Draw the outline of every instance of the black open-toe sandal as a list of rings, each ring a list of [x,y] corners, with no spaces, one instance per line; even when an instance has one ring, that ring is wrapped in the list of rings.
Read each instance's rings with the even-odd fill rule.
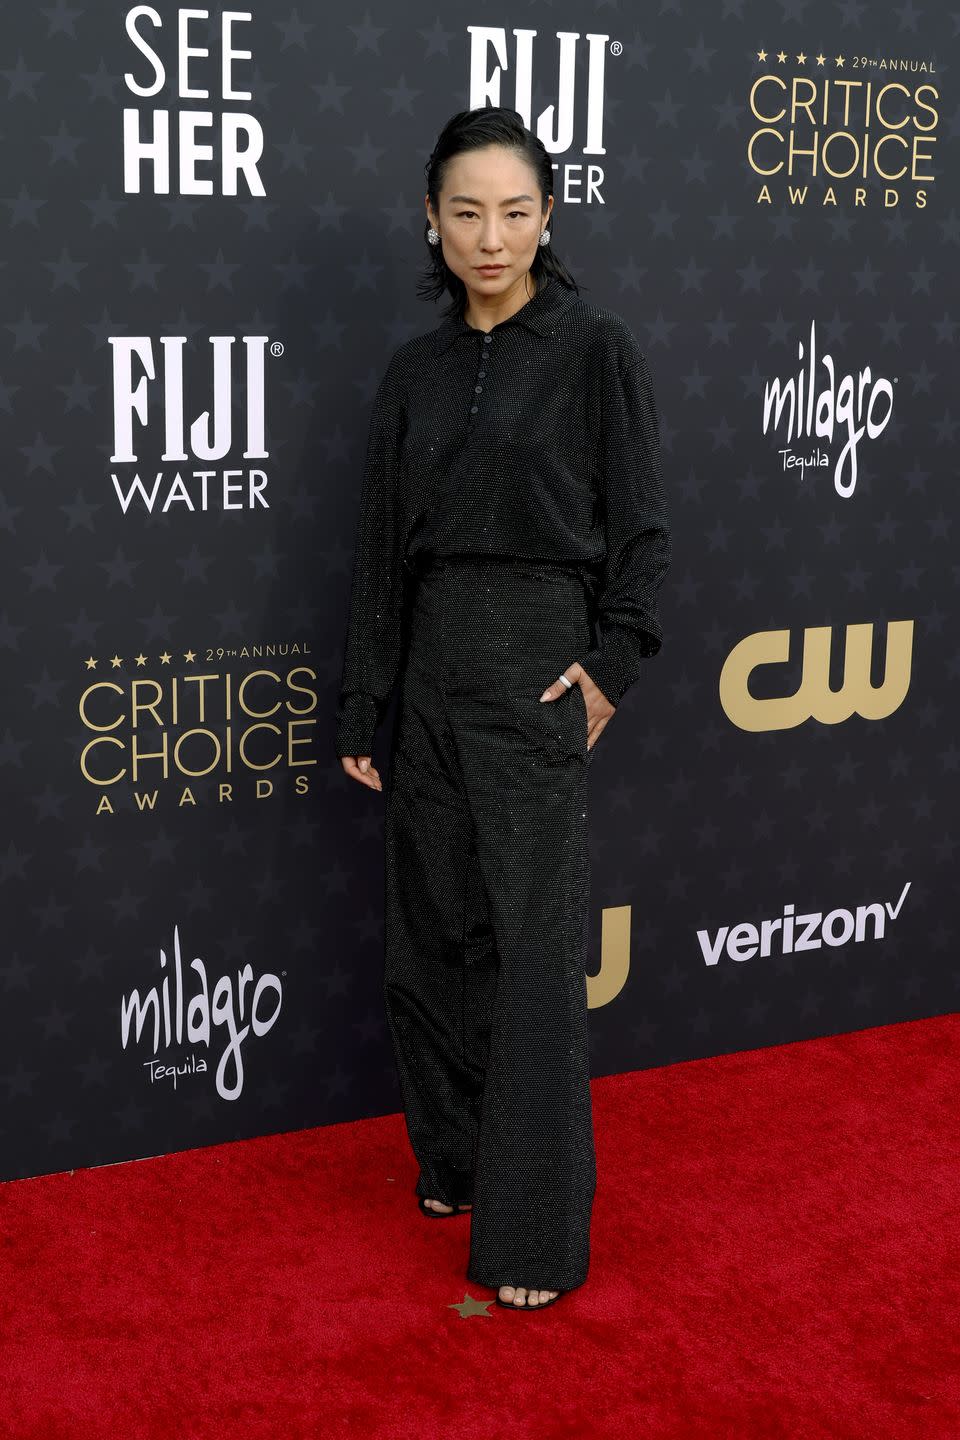
[[[426,1206],[425,1201],[426,1197],[419,1197],[418,1200],[419,1207],[422,1213],[429,1218],[452,1218],[458,1214],[469,1213],[472,1209],[472,1204],[462,1205],[457,1205],[454,1209],[447,1211],[437,1211]]]
[[[503,1300],[497,1293],[496,1303],[503,1308],[515,1311],[523,1312],[528,1310],[535,1312],[549,1307],[557,1302],[566,1292],[561,1290],[552,1298],[532,1306],[525,1302],[522,1306],[510,1301]],[[545,1287],[535,1287],[539,1289]]]

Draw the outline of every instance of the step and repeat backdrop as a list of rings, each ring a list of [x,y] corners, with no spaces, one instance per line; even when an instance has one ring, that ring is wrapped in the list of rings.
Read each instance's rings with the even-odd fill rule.
[[[424,255],[424,162],[452,112],[490,104],[515,107],[554,157],[554,246],[589,299],[621,313],[645,350],[656,387],[675,563],[661,595],[665,643],[606,729],[592,765],[590,1012],[593,1074],[601,1075],[947,1012],[960,994],[956,929],[957,445],[958,203],[953,20],[930,7],[745,0],[651,5],[405,5],[194,8],[86,3],[7,10],[4,66],[5,348],[0,394],[7,447],[1,498],[4,818],[0,1176],[36,1175],[395,1111],[401,1105],[382,1006],[382,796],[347,780],[332,749],[366,429],[376,386],[395,347],[443,318],[415,294]],[[374,759],[386,765],[390,716]]]

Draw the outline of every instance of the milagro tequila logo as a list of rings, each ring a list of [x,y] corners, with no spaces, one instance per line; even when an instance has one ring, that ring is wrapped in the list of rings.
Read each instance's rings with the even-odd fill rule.
[[[166,514],[172,507],[188,512],[269,508],[267,470],[252,465],[208,468],[205,462],[219,462],[231,455],[246,462],[266,460],[266,336],[210,335],[209,385],[210,405],[188,422],[186,415],[186,336],[160,336],[157,349],[151,336],[109,336],[112,355],[113,440],[111,481],[124,516],[134,509]],[[275,341],[270,348],[271,356],[283,355],[283,345]],[[234,347],[239,344],[242,362],[239,368],[234,360]],[[186,463],[187,469],[162,468]]]
[[[800,468],[802,479],[807,469],[829,467],[829,453],[819,446],[803,454],[796,453],[798,444],[806,438],[826,439],[831,445],[839,432],[845,440],[835,462],[833,478],[837,493],[847,499],[854,493],[857,480],[857,448],[865,434],[871,440],[882,434],[893,414],[893,382],[865,367],[856,374],[837,375],[832,355],[828,351],[820,361],[827,378],[818,377],[815,322],[811,322],[808,358],[795,375],[766,382],[763,399],[763,434],[785,430],[785,445],[778,451],[785,471]],[[798,359],[804,361],[803,341],[798,343]]]
[[[139,100],[148,100],[162,92],[169,79],[178,99],[195,102],[172,113],[168,108],[131,107],[123,109],[123,177],[125,193],[151,192],[158,195],[174,194],[196,196],[237,196],[242,186],[244,195],[263,197],[266,192],[258,166],[264,150],[264,134],[259,121],[248,112],[207,108],[213,99],[228,103],[252,100],[252,91],[240,87],[253,70],[236,67],[238,62],[252,61],[252,51],[237,47],[234,28],[252,22],[252,13],[226,9],[211,21],[208,10],[182,8],[161,14],[151,5],[136,5],[125,14],[125,32],[136,54],[131,56],[132,70],[123,74],[127,90]],[[214,38],[213,48],[203,43]]]
[[[508,104],[519,112],[526,127],[537,135],[550,155],[605,155],[604,130],[606,56],[622,54],[623,43],[601,33],[557,32],[540,38],[538,30],[469,24],[469,109]],[[606,176],[602,165],[568,160],[553,167],[557,171],[556,191],[566,204],[606,203],[600,192]],[[532,96],[535,76],[539,86],[544,86],[558,98],[534,117]],[[502,81],[509,75],[512,79],[512,93],[504,98]],[[577,88],[578,58],[582,56],[579,93]]]
[[[225,1041],[216,1069],[216,1089],[223,1099],[236,1100],[242,1092],[244,1077],[242,1046],[250,1034],[262,1038],[273,1028],[282,1007],[282,984],[279,975],[267,972],[256,979],[249,963],[234,975],[222,975],[214,982],[212,993],[206,967],[200,958],[193,959],[185,976],[182,962],[179,931],[175,925],[172,974],[167,968],[167,952],[160,950],[161,981],[142,996],[136,988],[122,998],[120,1009],[121,1044],[126,1050],[134,1027],[133,1042],[152,1048],[152,1057],[143,1063],[152,1083],[169,1078],[176,1089],[179,1077],[208,1071],[207,1055],[213,1045]],[[185,1046],[203,1047],[182,1058],[171,1053]]]

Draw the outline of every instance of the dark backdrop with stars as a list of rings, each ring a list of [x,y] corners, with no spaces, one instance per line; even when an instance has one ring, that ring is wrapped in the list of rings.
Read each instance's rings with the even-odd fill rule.
[[[559,124],[554,243],[587,295],[627,319],[647,355],[656,387],[676,555],[661,601],[665,643],[604,733],[592,767],[591,1041],[597,1076],[953,1010],[957,993],[954,857],[958,749],[954,728],[956,555],[957,108],[951,67],[958,20],[935,7],[747,0],[637,6],[520,3],[496,12],[507,66],[498,91],[471,93],[471,74],[495,76],[499,38],[468,29],[491,22],[472,5],[253,6],[251,22],[190,21],[185,72],[179,61],[175,6],[128,35],[124,5],[6,6],[4,188],[7,234],[0,413],[7,446],[1,502],[4,821],[0,866],[6,933],[0,965],[2,1177],[21,1177],[383,1113],[400,1107],[382,1005],[382,797],[345,780],[331,747],[369,403],[393,348],[441,318],[414,293],[423,251],[423,164],[447,116],[477,103],[515,104],[516,30],[534,29],[530,124]],[[725,662],[745,637],[789,631],[789,659],[752,676],[754,701],[802,693],[804,632],[830,627],[832,688],[843,686],[845,626],[872,625],[877,686],[889,621],[911,621],[906,692],[888,713],[743,729],[720,693]],[[844,435],[793,438],[763,422],[765,387],[797,373],[814,325],[819,393],[830,353],[837,375],[890,381],[877,430],[858,439],[855,488],[837,488]],[[797,149],[847,127],[832,156],[904,119],[915,176],[828,180],[799,158],[793,199],[778,163],[790,137],[781,104],[832,95],[793,118]],[[207,979],[211,1032],[176,1035],[175,932],[182,951],[181,1022]],[[142,140],[158,144],[135,189],[124,180],[124,111]],[[558,87],[559,31],[576,33],[572,125]],[[123,1043],[123,1009],[135,991],[149,1023]],[[900,85],[866,126],[866,83]],[[234,1018],[243,1070],[216,1074]],[[244,757],[228,771],[224,750],[266,714]],[[230,145],[256,154],[257,193],[243,164],[232,185]],[[234,337],[215,386],[214,336]],[[165,128],[169,138],[169,186],[156,184]],[[168,757],[129,774],[134,748]],[[604,58],[589,94],[588,43]],[[903,162],[895,141],[882,152],[888,173]],[[810,692],[826,690],[828,673],[811,669]],[[124,416],[137,462],[122,458]]]

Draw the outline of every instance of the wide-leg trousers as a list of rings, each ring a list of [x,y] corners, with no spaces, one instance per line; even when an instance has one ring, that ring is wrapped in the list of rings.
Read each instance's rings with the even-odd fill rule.
[[[485,557],[455,557],[422,563],[413,587],[397,724],[385,788],[386,906],[384,991],[409,1139],[420,1170],[414,1193],[450,1204],[472,1202],[468,1279],[485,1286],[514,1285],[567,1291],[583,1283],[588,1271],[590,1221],[596,1181],[587,1038],[586,955],[589,878],[587,785],[590,759],[585,700],[578,684],[554,701],[538,700],[545,687],[594,643],[587,591],[578,573],[560,566]]]

